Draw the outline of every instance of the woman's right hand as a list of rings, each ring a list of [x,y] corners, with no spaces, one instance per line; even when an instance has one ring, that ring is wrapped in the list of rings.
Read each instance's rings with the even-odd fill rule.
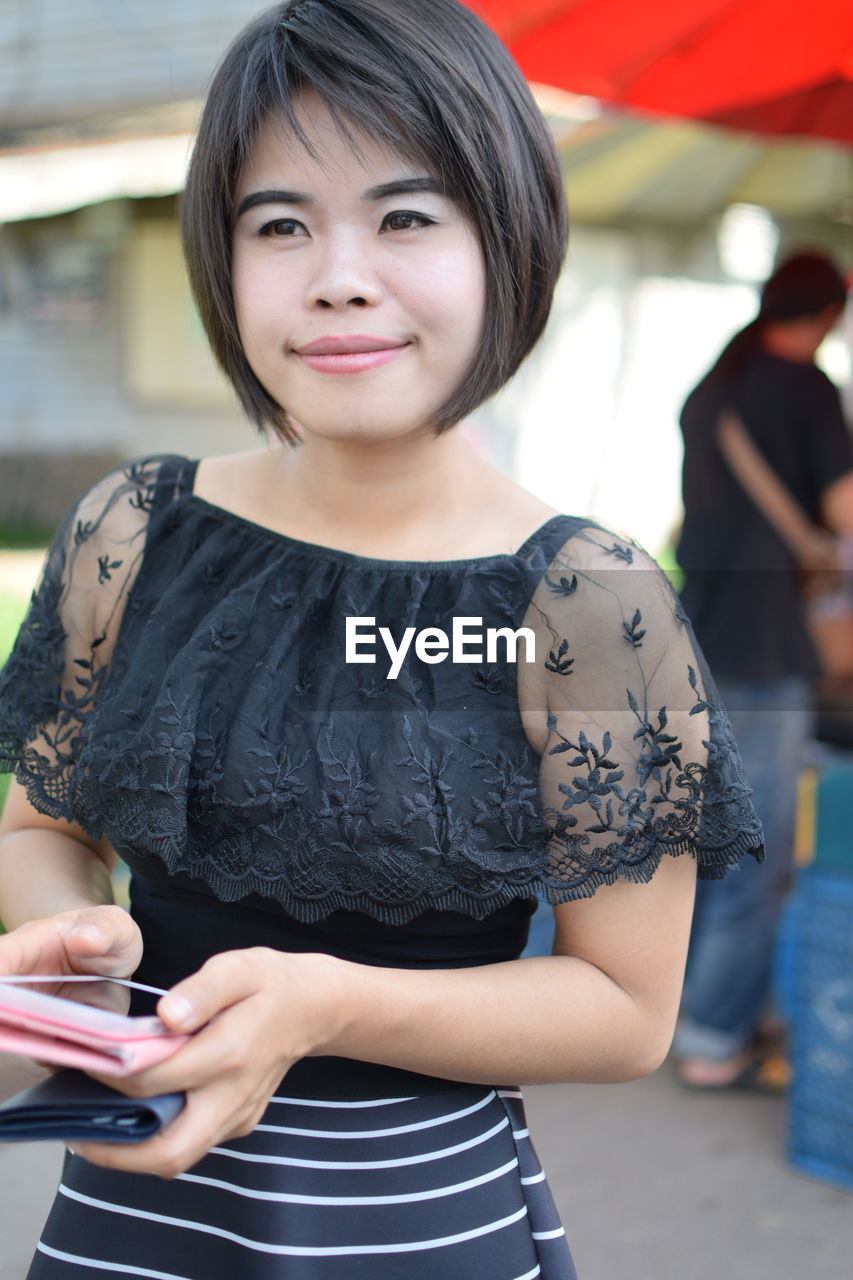
[[[0,938],[0,976],[32,974],[97,974],[106,977],[129,977],[136,971],[142,957],[142,938],[137,925],[126,910],[114,905],[100,905],[69,910],[25,923]]]

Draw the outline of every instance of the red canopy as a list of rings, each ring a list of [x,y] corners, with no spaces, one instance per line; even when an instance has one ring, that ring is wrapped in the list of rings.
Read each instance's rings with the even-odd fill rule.
[[[760,133],[817,136],[853,143],[853,0],[471,0],[470,5],[502,36],[529,80],[652,112],[691,117]]]

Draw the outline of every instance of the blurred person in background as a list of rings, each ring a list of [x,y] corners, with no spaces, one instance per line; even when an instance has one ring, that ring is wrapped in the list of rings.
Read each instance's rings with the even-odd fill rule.
[[[776,922],[792,866],[797,778],[812,721],[813,682],[821,667],[808,631],[802,573],[838,573],[838,536],[853,531],[853,448],[836,387],[815,363],[816,351],[843,314],[846,284],[836,266],[822,254],[802,252],[788,258],[762,287],[759,315],[730,341],[710,370],[690,394],[682,410],[684,519],[676,554],[684,573],[683,599],[728,710],[765,831],[767,863],[762,869],[744,863],[738,875],[700,886],[690,946],[684,1001],[674,1046],[681,1082],[693,1088],[768,1087],[756,1041],[770,990]]]

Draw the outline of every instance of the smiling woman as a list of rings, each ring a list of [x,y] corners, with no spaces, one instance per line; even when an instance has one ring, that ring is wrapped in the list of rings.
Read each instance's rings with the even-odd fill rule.
[[[0,912],[13,931],[0,941],[0,973],[89,971],[167,989],[156,1010],[169,1029],[192,1035],[169,1060],[117,1082],[131,1096],[184,1092],[187,1106],[160,1134],[138,1144],[82,1143],[70,1161],[28,1277],[137,1275],[199,1280],[574,1280],[574,1264],[525,1124],[518,1081],[622,1081],[653,1071],[666,1053],[677,1014],[696,873],[716,879],[761,842],[729,727],[685,617],[661,573],[636,545],[580,518],[559,514],[484,463],[454,426],[511,376],[544,327],[565,244],[566,217],[557,155],[524,83],[495,37],[457,0],[292,0],[253,22],[225,56],[203,114],[182,213],[189,270],[212,346],[266,445],[230,458],[149,457],[113,472],[80,500],[54,538],[29,614],[0,680],[0,763],[16,771],[0,839]],[[555,955],[519,960],[537,897],[555,907]],[[131,914],[111,907],[109,870],[117,853],[132,867]],[[360,625],[377,622],[390,664],[350,653]]]

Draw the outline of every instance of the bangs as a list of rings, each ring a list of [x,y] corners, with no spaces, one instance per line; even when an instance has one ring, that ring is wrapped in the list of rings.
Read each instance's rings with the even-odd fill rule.
[[[371,5],[319,4],[314,0],[299,0],[284,9],[265,41],[256,43],[247,58],[232,118],[235,149],[221,178],[231,193],[264,125],[271,119],[278,119],[313,159],[323,162],[301,122],[299,108],[306,92],[315,92],[348,145],[358,154],[360,135],[396,154],[425,166],[447,193],[471,214],[484,178],[479,157],[483,138],[503,131],[485,85],[470,84],[464,96],[454,89],[452,68],[420,22],[419,57],[415,65],[408,44],[387,21],[387,6],[375,6],[386,20],[378,24]],[[398,23],[405,19],[405,5],[397,6]]]

